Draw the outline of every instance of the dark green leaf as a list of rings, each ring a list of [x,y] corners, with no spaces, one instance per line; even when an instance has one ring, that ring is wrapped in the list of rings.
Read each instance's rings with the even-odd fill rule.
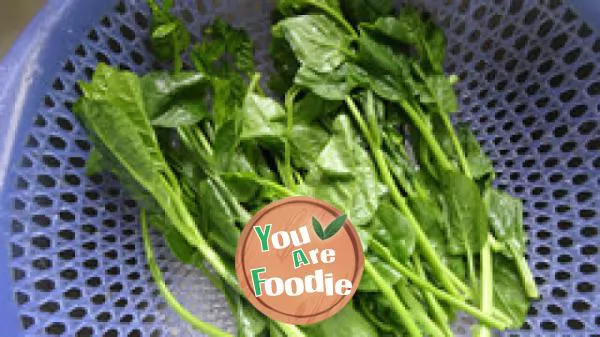
[[[293,85],[295,75],[300,65],[293,51],[287,42],[284,37],[279,37],[273,36],[272,41],[269,47],[269,53],[276,71],[276,72],[269,77],[269,86],[273,91],[282,96],[286,93],[289,88]]]
[[[152,120],[152,125],[162,127],[166,127],[175,128],[180,126],[193,125],[197,123],[206,117],[207,117],[208,113],[205,106],[201,103],[190,101],[180,101],[170,106],[169,109]]]
[[[342,102],[338,101],[324,99],[312,92],[308,92],[300,99],[295,102],[294,107],[294,114],[293,118],[295,123],[310,125],[314,122],[323,117],[331,114],[339,108]]]
[[[244,98],[246,97],[246,88],[243,80],[239,74],[231,72],[225,76],[213,76],[211,79],[213,98],[212,110],[213,114],[213,119],[216,129],[220,129],[227,121],[232,120],[236,121],[242,118],[239,112],[244,102]]]
[[[443,33],[434,23],[429,20],[424,20],[419,12],[415,9],[411,7],[404,7],[400,13],[399,18],[387,17],[379,18],[373,25],[364,25],[369,30],[386,37],[415,47],[427,66],[437,73],[442,73],[445,54],[445,39]]]
[[[197,104],[198,108],[192,110],[191,115],[201,111],[205,115],[204,97],[205,99],[204,90],[207,83],[207,78],[202,74],[191,72],[183,72],[176,74],[161,71],[159,72],[152,72],[144,76],[140,79],[144,103],[149,119],[153,120],[160,117],[171,109],[179,105],[190,105]]]
[[[280,0],[277,5],[277,9],[285,16],[289,16],[300,13],[304,10],[309,9],[314,9],[318,10],[322,7],[326,8],[331,11],[337,13],[341,15],[339,0]]]
[[[357,24],[361,22],[371,22],[382,16],[388,15],[393,10],[392,1],[388,0],[341,0],[341,6],[344,13],[353,24]]]
[[[191,40],[190,35],[182,21],[165,11],[161,11],[159,15],[153,12],[150,28],[151,35],[150,44],[154,56],[161,60],[173,60],[177,57],[184,51],[188,49]]]
[[[255,72],[254,56],[254,46],[249,36],[245,30],[235,28],[230,25],[218,17],[210,24],[203,27],[203,38],[201,43],[194,46],[192,56],[196,68],[201,72],[206,74],[223,76],[225,74],[231,74],[234,70],[249,77]]]

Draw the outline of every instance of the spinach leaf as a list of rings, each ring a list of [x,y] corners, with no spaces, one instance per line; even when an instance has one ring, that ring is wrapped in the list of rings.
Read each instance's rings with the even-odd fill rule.
[[[162,7],[157,4],[156,0],[149,0],[148,4],[151,10],[152,16],[150,27],[151,36],[150,45],[154,55],[160,60],[175,60],[176,66],[176,68],[181,66],[180,54],[188,48],[191,40],[190,35],[182,21],[170,13],[172,3],[167,1],[162,4]]]
[[[351,302],[338,313],[326,320],[316,324],[304,326],[307,336],[323,337],[328,336],[334,336],[338,335],[342,336],[365,337],[370,337],[378,335],[376,331],[363,316],[356,311]]]
[[[269,142],[282,142],[282,138],[284,134],[284,125],[276,122],[285,120],[285,112],[279,103],[270,98],[249,92],[244,100],[243,113],[243,123],[241,135],[241,140],[261,140]]]
[[[333,13],[341,15],[339,0],[279,0],[277,6],[278,10],[285,16],[289,16],[300,13],[304,10],[309,9],[320,9],[326,13]]]
[[[364,70],[352,63],[342,63],[339,67],[327,72],[319,72],[305,65],[301,66],[294,79],[294,83],[302,87],[308,88],[315,94],[327,100],[334,100],[341,101],[355,88],[365,81],[366,72]]]
[[[373,166],[367,152],[356,142],[355,133],[349,119],[346,115],[339,115],[333,123],[334,134],[319,155],[316,165],[312,167],[306,177],[305,183],[302,187],[304,192],[317,198],[325,200],[337,207],[350,217],[355,225],[359,226],[367,224],[373,216],[379,204],[379,198],[387,191],[384,185],[379,181],[377,172]]]
[[[223,127],[228,121],[232,120],[238,122],[241,117],[239,111],[243,105],[246,94],[246,87],[242,78],[238,73],[230,72],[229,74],[222,76],[214,76],[211,78],[212,92],[212,118],[217,131]]]
[[[372,223],[373,230],[373,235],[379,242],[384,244],[389,250],[393,257],[402,262],[406,262],[413,253],[415,249],[415,233],[405,217],[402,213],[388,202],[380,203]]]
[[[490,222],[490,226],[494,234],[497,239],[513,248],[517,252],[522,255],[525,253],[526,235],[523,230],[523,210],[521,200],[515,198],[502,191],[490,187],[485,193],[484,198]]]
[[[278,38],[285,37],[300,63],[317,72],[323,73],[330,72],[342,64],[349,56],[352,57],[353,53],[350,49],[351,37],[324,15],[304,15],[287,18],[277,23],[273,28],[273,35]]]
[[[450,79],[444,75],[431,75],[424,78],[424,90],[419,90],[419,98],[421,102],[427,105],[431,105],[433,108],[432,110],[440,114],[449,114],[457,111],[457,101],[453,85]]]
[[[458,137],[464,151],[472,175],[474,179],[479,181],[486,180],[490,181],[494,179],[495,173],[492,163],[488,156],[484,153],[472,131],[465,125],[461,125],[458,129]]]
[[[161,153],[156,136],[148,120],[139,79],[135,74],[128,72],[120,72],[101,63],[98,67],[91,83],[80,83],[84,96],[74,105],[74,111],[87,129],[92,132],[91,136],[94,141],[95,149],[100,152],[104,160],[102,167],[116,174],[125,184],[131,183],[131,192],[143,199],[144,192],[140,191],[139,186],[154,195],[159,195],[162,178],[161,172],[169,169]]]
[[[429,20],[424,20],[418,11],[414,8],[406,6],[402,10],[398,18],[388,17],[384,17],[377,19],[372,25],[365,25],[369,30],[386,37],[415,47],[427,67],[431,69],[436,73],[442,73],[445,54],[445,40],[443,32],[434,23]]]
[[[86,175],[90,176],[101,173],[104,170],[103,165],[103,157],[101,152],[97,149],[94,146],[90,151],[85,165]]]
[[[269,47],[269,54],[271,57],[276,72],[269,77],[269,87],[276,93],[281,96],[285,95],[286,91],[293,85],[295,75],[300,65],[291,47],[283,36],[281,37],[273,36],[272,41]]]
[[[445,203],[448,209],[448,228],[447,232],[449,253],[455,255],[461,255],[479,252],[484,243],[487,238],[488,226],[488,221],[484,204],[477,185],[473,181],[462,174],[455,171],[441,171],[441,181]]]
[[[260,336],[262,332],[268,328],[269,323],[269,319],[254,308],[247,300],[240,296],[237,296],[238,300],[237,310],[235,312],[238,324],[238,337],[251,337]]]
[[[196,193],[196,197],[193,201],[193,203],[188,205],[189,208],[197,207],[197,222],[200,226],[201,232],[214,244],[231,257],[234,257],[239,236],[239,231],[235,224],[239,219],[236,212],[228,202],[223,194],[216,186],[215,182],[209,178],[198,182],[194,182]]]
[[[519,277],[514,261],[510,260],[499,254],[494,254],[493,259],[494,300],[493,298],[494,307],[499,310],[511,319],[509,328],[520,328],[525,321],[530,303],[528,299],[523,285]]]
[[[194,46],[192,53],[192,58],[197,69],[202,73],[212,76],[222,76],[233,71],[243,74],[249,77],[255,72],[254,51],[254,46],[248,34],[245,30],[233,27],[218,17],[210,24],[203,27],[203,37],[202,42]]]
[[[185,101],[180,101],[180,102],[173,104],[169,109],[152,120],[152,126],[174,128],[181,126],[193,125],[204,119],[209,114],[203,102]]]
[[[311,92],[308,92],[294,104],[294,116],[293,116],[295,123],[310,125],[322,118],[334,113],[341,105],[341,101],[327,100]]]
[[[293,125],[289,138],[292,154],[292,162],[295,167],[308,170],[315,162],[321,152],[329,141],[330,135],[324,128],[317,124],[308,125],[310,124],[297,123]]]
[[[371,22],[378,18],[389,14],[393,10],[392,1],[388,0],[341,0],[341,6],[345,15],[351,23],[356,24],[363,22]]]
[[[152,72],[142,77],[140,81],[144,102],[149,118],[153,119],[157,118],[174,104],[184,101],[194,101],[202,104],[205,97],[205,91],[208,80],[204,75],[193,72],[181,72],[176,74],[160,71],[158,72]]]
[[[390,265],[377,257],[377,256],[368,254],[364,257],[368,259],[377,271],[380,276],[389,284],[393,286],[399,282],[402,278],[402,275],[395,269]],[[364,273],[361,279],[358,290],[361,292],[381,292],[378,286],[369,273]]]

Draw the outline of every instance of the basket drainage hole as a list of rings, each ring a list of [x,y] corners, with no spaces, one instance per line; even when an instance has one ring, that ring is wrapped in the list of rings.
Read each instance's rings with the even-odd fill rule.
[[[552,314],[557,315],[562,315],[563,311],[561,307],[557,305],[553,304],[551,304],[547,306],[547,310]]]
[[[54,322],[46,327],[45,330],[47,334],[54,335],[62,335],[66,331],[66,327],[64,323],[56,322]]]
[[[584,328],[585,326],[583,322],[577,319],[569,319],[568,321],[567,319],[567,324],[569,327],[570,328],[574,330],[580,330]]]

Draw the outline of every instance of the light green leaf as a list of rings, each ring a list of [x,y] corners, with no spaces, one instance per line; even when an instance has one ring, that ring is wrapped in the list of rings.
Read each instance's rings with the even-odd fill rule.
[[[329,18],[323,15],[301,15],[284,19],[276,24],[273,28],[273,35],[276,37],[285,37],[295,54],[300,63],[317,72],[323,73],[332,71],[342,64],[352,52],[350,50],[351,38]]]
[[[152,32],[152,38],[163,38],[170,34],[177,29],[178,26],[176,22],[170,22],[161,25],[155,28]]]

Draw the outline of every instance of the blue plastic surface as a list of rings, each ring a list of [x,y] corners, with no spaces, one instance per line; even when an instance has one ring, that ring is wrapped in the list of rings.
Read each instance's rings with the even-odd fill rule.
[[[84,132],[67,108],[77,96],[76,81],[85,79],[98,61],[107,61],[143,73],[155,66],[143,40],[147,33],[147,10],[143,0],[118,1],[53,0],[39,13],[0,65],[0,336],[20,337],[23,325],[26,336],[142,336],[193,335],[169,315],[161,299],[157,297],[144,264],[134,203],[121,193],[118,183],[108,175],[93,180],[84,176],[82,165],[89,149]],[[525,200],[525,218],[530,231],[530,261],[544,299],[534,304],[524,330],[505,335],[526,336],[590,336],[600,331],[599,217],[600,191],[600,0],[573,0],[573,7],[554,0],[525,1],[511,0],[478,1],[415,0],[411,2],[429,12],[444,28],[448,38],[447,69],[461,77],[458,89],[462,112],[458,118],[469,123],[493,160],[498,174],[498,186]],[[250,30],[257,43],[257,56],[262,72],[271,69],[267,61],[269,26],[267,1],[241,0],[177,0],[176,13],[186,21],[197,36],[200,25],[219,15]],[[172,285],[182,293],[199,294],[202,315],[227,329],[234,329],[221,312],[226,308],[221,299],[198,281]],[[190,273],[164,255],[161,261],[168,277]]]
[[[12,271],[8,262],[9,254],[10,219],[8,215],[11,209],[4,206],[10,203],[7,199],[14,176],[9,169],[10,165],[19,159],[20,151],[12,151],[15,147],[20,149],[31,124],[35,113],[40,106],[41,98],[47,91],[53,77],[59,70],[62,62],[90,28],[94,26],[98,20],[98,13],[106,13],[115,5],[115,1],[104,1],[50,0],[34,18],[0,63],[0,336],[23,336],[18,313],[14,298],[14,286],[11,279]]]

